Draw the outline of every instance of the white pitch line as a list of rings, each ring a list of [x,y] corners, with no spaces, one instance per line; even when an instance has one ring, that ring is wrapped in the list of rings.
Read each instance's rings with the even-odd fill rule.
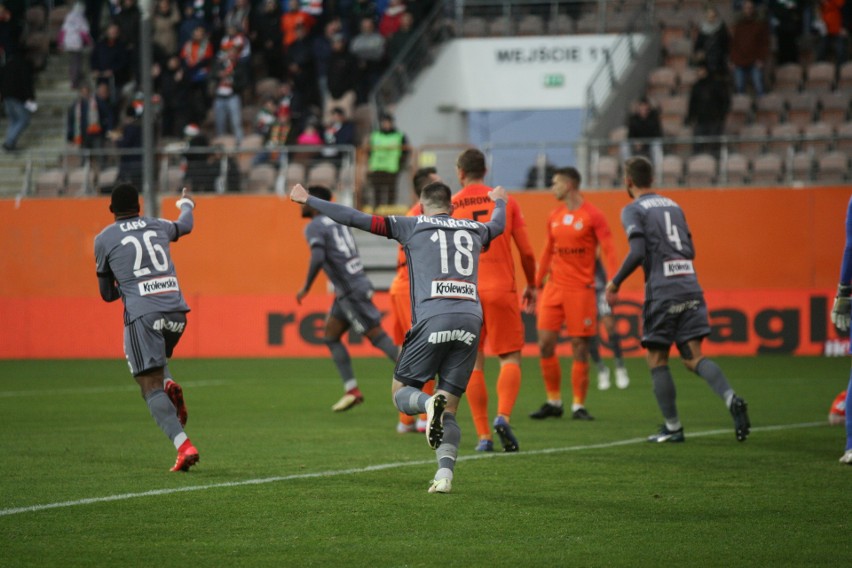
[[[139,391],[139,385],[128,384],[127,385],[107,387],[85,387],[42,390],[0,391],[0,398],[24,397],[33,396],[78,395],[99,394],[121,392],[132,392]],[[226,383],[228,381],[220,380],[208,380],[204,381],[181,382],[182,387],[191,388],[213,386],[218,386]]]
[[[259,485],[287,481],[352,475],[399,468],[435,464],[435,459],[379,464],[365,467],[310,473],[305,473],[186,487],[171,488],[99,497],[6,509],[0,509],[0,517],[24,513],[131,499],[213,489]],[[542,455],[608,448],[646,443],[646,438],[633,438],[613,442],[557,448],[552,448],[512,453],[483,453],[458,457],[458,461]],[[810,422],[794,424],[758,427],[752,428],[751,432],[767,432],[825,426],[827,422]],[[731,433],[731,428],[698,432],[691,432],[688,438],[705,437]]]

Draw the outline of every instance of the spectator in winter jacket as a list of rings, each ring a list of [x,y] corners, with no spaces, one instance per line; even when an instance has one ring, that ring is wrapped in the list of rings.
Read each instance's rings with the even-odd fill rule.
[[[743,4],[741,16],[733,26],[730,57],[734,68],[734,76],[736,93],[745,93],[746,76],[750,77],[756,96],[762,96],[764,92],[763,70],[770,56],[770,31],[767,22],[756,13],[755,6],[751,0],[746,0]]]
[[[77,3],[68,13],[64,20],[57,39],[57,44],[61,51],[69,54],[69,76],[72,88],[76,90],[84,77],[83,61],[84,49],[92,44],[92,39],[88,22],[85,16],[85,6],[81,3]]]
[[[705,18],[700,24],[693,48],[695,63],[699,65],[704,65],[711,74],[727,73],[730,47],[730,37],[724,21],[720,18],[717,9],[709,5],[705,11]]]
[[[730,107],[730,96],[727,85],[715,74],[710,73],[706,66],[700,66],[698,70],[698,80],[693,84],[690,95],[686,123],[693,125],[693,134],[696,138],[703,137],[718,137],[722,135],[727,114]],[[709,153],[719,158],[719,143],[696,141],[693,146],[693,153]]]
[[[11,56],[6,63],[0,84],[0,90],[9,122],[3,146],[5,151],[13,151],[17,149],[17,141],[29,124],[31,113],[35,111],[34,73],[33,66],[26,52],[20,52]]]

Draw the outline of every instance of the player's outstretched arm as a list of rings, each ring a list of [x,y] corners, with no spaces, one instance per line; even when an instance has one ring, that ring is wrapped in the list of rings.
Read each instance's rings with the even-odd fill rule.
[[[605,292],[607,302],[611,305],[617,304],[617,293],[623,281],[633,273],[643,262],[646,254],[645,247],[645,240],[640,236],[629,239],[629,243],[630,249],[619,270],[607,285]]]
[[[176,205],[181,212],[175,224],[177,226],[180,236],[188,234],[193,230],[194,224],[194,219],[193,214],[195,206],[195,202],[189,194],[188,189],[184,187],[181,193],[181,198],[177,200]]]
[[[300,184],[296,184],[292,189],[290,194],[291,200],[297,203],[306,204],[339,223],[384,236],[387,232],[383,218],[367,214],[346,206],[319,199],[310,195]]]

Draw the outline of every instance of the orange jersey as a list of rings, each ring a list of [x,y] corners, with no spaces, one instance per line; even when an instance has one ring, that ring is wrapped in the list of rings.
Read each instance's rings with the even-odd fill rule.
[[[563,205],[554,210],[549,217],[545,249],[541,257],[535,284],[540,287],[548,274],[550,283],[564,288],[593,288],[595,279],[595,266],[598,244],[601,248],[603,263],[609,278],[614,275],[617,267],[611,232],[607,222],[600,210],[585,200],[580,207],[572,211]]]
[[[527,251],[529,241],[526,235],[526,226],[520,207],[514,199],[509,196],[506,206],[505,228],[503,234],[491,242],[487,251],[481,252],[478,273],[478,290],[516,291],[515,265],[511,249],[511,241],[515,240],[522,257],[529,254],[532,262],[524,262],[525,270],[530,267],[528,277],[531,283],[534,275],[534,256],[531,250]],[[453,197],[453,217],[471,219],[483,222],[490,220],[495,204],[487,195],[493,189],[483,184],[469,184]]]

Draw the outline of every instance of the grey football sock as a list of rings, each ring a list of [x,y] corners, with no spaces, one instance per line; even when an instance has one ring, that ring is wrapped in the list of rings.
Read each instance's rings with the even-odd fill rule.
[[[443,438],[441,444],[436,451],[439,469],[448,469],[453,472],[460,442],[461,436],[461,430],[453,414],[445,412],[442,417],[443,431]]]
[[[599,350],[600,341],[598,336],[593,336],[589,343],[589,355],[592,361],[598,365],[599,369],[603,367],[602,361]]]
[[[338,340],[327,340],[326,343],[331,353],[334,362],[344,384],[348,381],[355,378],[351,363],[351,359],[348,351],[344,345]]]
[[[734,392],[730,385],[721,368],[712,360],[705,358],[696,365],[695,373],[704,379],[710,387],[722,400],[727,401]]]
[[[426,412],[427,403],[431,396],[416,388],[409,386],[404,386],[397,391],[394,395],[394,401],[397,408],[400,412],[409,415],[414,415]]]
[[[164,391],[160,389],[150,393],[145,397],[145,401],[153,418],[164,433],[168,436],[170,440],[174,441],[176,437],[184,432],[176,414],[176,409]]]
[[[678,421],[678,416],[676,408],[676,391],[674,382],[668,365],[651,369],[653,388],[659,407],[666,421],[674,423]]]
[[[394,344],[390,338],[385,332],[381,332],[378,336],[370,340],[373,346],[381,350],[390,359],[395,362],[397,359],[399,351],[398,347]]]
[[[614,333],[609,337],[609,346],[612,350],[617,367],[621,368],[624,367],[623,353],[621,346],[621,338],[618,334]]]

